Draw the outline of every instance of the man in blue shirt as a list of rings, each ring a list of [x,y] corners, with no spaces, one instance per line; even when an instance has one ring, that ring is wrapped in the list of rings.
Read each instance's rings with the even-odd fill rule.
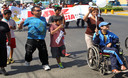
[[[39,56],[40,60],[42,63],[44,70],[50,70],[50,68],[48,64],[48,56],[46,44],[44,39],[46,35],[46,27],[47,23],[45,17],[41,17],[41,10],[39,6],[34,6],[31,10],[32,15],[33,13],[33,17],[30,17],[26,19],[27,20],[21,22],[19,25],[19,29],[23,28],[22,27],[22,25],[27,26],[28,26],[28,33],[27,42],[25,46],[26,53],[25,56],[25,62],[26,66],[29,66],[30,65],[30,61],[32,61],[32,55],[33,53],[36,49],[36,47],[39,51]]]

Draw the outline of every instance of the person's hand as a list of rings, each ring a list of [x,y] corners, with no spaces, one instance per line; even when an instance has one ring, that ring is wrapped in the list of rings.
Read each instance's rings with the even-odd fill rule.
[[[107,47],[111,47],[112,43],[108,43],[110,44],[107,44]]]
[[[58,27],[63,28],[64,28],[64,25],[62,24]]]
[[[98,35],[98,31],[100,31],[96,28],[95,30],[96,34],[97,35]]]
[[[89,7],[89,13],[91,13],[92,7]]]
[[[64,17],[64,13],[63,15],[62,11],[60,15],[63,17]]]
[[[9,26],[10,29],[14,28],[12,27],[14,26]]]

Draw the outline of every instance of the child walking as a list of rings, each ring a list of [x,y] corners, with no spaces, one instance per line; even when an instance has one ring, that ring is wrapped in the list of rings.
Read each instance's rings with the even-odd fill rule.
[[[16,48],[16,44],[15,35],[13,30],[17,29],[16,28],[16,24],[14,20],[10,18],[12,13],[11,10],[4,10],[3,17],[5,17],[1,20],[5,22],[9,25],[9,26],[11,34],[11,43],[10,48],[11,46],[10,55],[7,61],[7,64],[11,64],[14,63],[13,56],[14,48]]]
[[[64,40],[64,36],[66,33],[64,29],[64,27],[62,23],[62,18],[55,18],[53,23],[51,24],[49,29],[50,31],[50,37],[51,39],[50,44],[52,56],[54,58],[56,58],[59,68],[63,69],[64,67],[62,64],[61,60],[62,59],[60,58],[65,56],[65,49]]]

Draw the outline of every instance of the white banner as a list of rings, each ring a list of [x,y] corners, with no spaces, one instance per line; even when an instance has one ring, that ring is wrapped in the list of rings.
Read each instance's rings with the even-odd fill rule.
[[[63,12],[66,21],[72,21],[76,20],[80,18],[83,19],[83,17],[88,11],[89,6],[87,5],[80,5],[76,6],[68,8],[63,8],[62,10],[62,14]],[[21,15],[18,15],[20,19],[20,21],[16,21],[16,23],[20,23],[21,20],[25,20],[26,18],[34,16],[31,14],[31,10],[22,10],[21,13]],[[51,16],[55,14],[54,9],[44,9],[46,10],[42,10],[42,16],[44,16],[48,22],[50,16]]]

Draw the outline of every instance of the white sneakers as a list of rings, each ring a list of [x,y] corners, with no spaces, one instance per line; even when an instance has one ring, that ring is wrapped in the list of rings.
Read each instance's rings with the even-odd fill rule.
[[[50,68],[49,65],[43,65],[43,69],[46,71],[51,69]]]
[[[25,66],[30,66],[30,62],[25,61]]]
[[[43,69],[46,71],[51,69],[50,68],[49,65],[43,65]],[[30,66],[30,62],[25,61],[25,66]]]

